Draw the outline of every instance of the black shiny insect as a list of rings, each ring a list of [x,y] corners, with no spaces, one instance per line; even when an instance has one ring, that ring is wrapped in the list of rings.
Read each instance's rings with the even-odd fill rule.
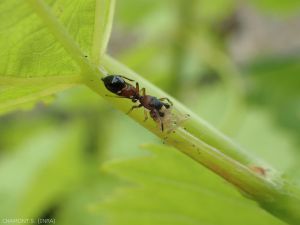
[[[128,113],[137,108],[143,107],[150,111],[150,116],[155,122],[159,122],[162,131],[164,131],[164,126],[163,119],[167,111],[163,109],[169,109],[173,105],[171,101],[167,98],[157,98],[153,96],[146,94],[145,88],[139,89],[139,84],[137,81],[135,86],[125,81],[126,80],[133,82],[135,81],[121,75],[108,75],[102,79],[106,88],[111,92],[119,96],[112,96],[114,97],[127,98],[132,100],[132,102],[139,102],[139,105],[132,106]],[[148,120],[148,115],[146,109],[144,112],[145,117],[144,121]],[[168,101],[166,102],[163,101]]]

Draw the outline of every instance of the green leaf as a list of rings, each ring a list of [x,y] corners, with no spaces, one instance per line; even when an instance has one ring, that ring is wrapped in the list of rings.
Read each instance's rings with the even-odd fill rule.
[[[0,2],[0,47],[1,51],[0,64],[0,91],[1,95],[0,104],[0,110],[12,109],[19,104],[25,103],[29,101],[35,101],[82,82],[81,74],[82,70],[81,65],[85,58],[88,58],[95,63],[99,63],[100,57],[104,52],[106,48],[111,28],[114,5],[114,0],[104,0],[100,1],[90,0],[51,0],[47,1],[39,0],[20,1],[16,0],[4,0]]]
[[[39,85],[35,84],[19,85],[18,84],[12,85],[0,85],[0,114],[8,112],[17,108],[20,109],[29,109],[33,107],[37,101],[49,102],[51,95],[57,92],[73,86],[72,84],[62,84],[44,83]]]
[[[128,224],[132,225],[169,224],[214,224],[223,225],[240,224],[283,225],[284,223],[273,217],[259,207],[255,202],[246,199],[232,186],[208,170],[182,155],[173,149],[168,147],[150,145],[145,148],[151,150],[151,155],[141,158],[113,163],[106,165],[105,169],[109,172],[115,174],[121,178],[132,182],[131,186],[124,187],[116,192],[114,196],[109,196],[102,206],[102,207],[110,225],[124,225]]]

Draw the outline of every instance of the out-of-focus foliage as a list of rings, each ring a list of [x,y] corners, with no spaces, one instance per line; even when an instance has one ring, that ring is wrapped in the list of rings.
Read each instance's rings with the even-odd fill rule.
[[[0,189],[1,203],[0,207],[1,215],[10,218],[26,218],[34,216],[45,210],[51,205],[55,204],[58,200],[59,196],[63,195],[69,189],[76,186],[82,174],[82,159],[81,151],[82,143],[80,131],[80,124],[73,124],[75,125],[65,127],[60,132],[52,127],[40,127],[39,132],[34,137],[20,143],[20,146],[12,152],[8,152],[2,156],[0,171],[1,184]],[[56,140],[54,143],[52,140]],[[67,149],[65,146],[69,146]]]
[[[266,11],[267,12],[276,12],[288,14],[293,13],[297,13],[299,9],[300,5],[300,3],[297,1],[291,0],[283,1],[285,2],[278,0],[255,0],[251,2],[258,6],[259,9],[262,9]]]
[[[241,124],[237,126],[233,136],[235,139],[255,155],[272,165],[280,171],[284,171],[292,168],[294,164],[298,162],[297,157],[297,146],[292,136],[284,129],[280,129],[274,121],[273,114],[269,111],[257,106],[248,105],[245,110],[237,112],[242,114],[235,117]],[[224,96],[224,90],[218,85],[204,88],[199,92],[200,100],[196,110],[207,120],[211,122],[216,126],[223,125],[224,115],[219,113],[228,109],[228,97]],[[260,135],[256,135],[258,131],[262,134]],[[274,154],[274,149],[276,149],[276,154]],[[286,160],[281,160],[283,158]]]
[[[269,110],[272,111],[275,118],[281,126],[288,129],[295,134],[295,138],[300,141],[300,123],[295,123],[295,121],[299,121],[300,109],[300,93],[299,89],[300,85],[300,60],[299,55],[295,57],[283,58],[264,60],[250,67],[248,71],[249,77],[249,83],[251,90],[250,94],[251,100],[254,103],[269,107]]]
[[[255,216],[255,224],[267,225],[284,224],[284,223],[267,214],[253,202],[244,198],[235,190],[217,176],[209,171],[173,149],[163,146],[148,145],[146,149],[151,149],[151,155],[140,158],[133,159],[114,164],[110,164],[105,167],[108,171],[135,183],[134,187],[130,186],[121,192],[117,192],[114,198],[108,198],[103,205],[105,208],[104,214],[109,216],[110,224],[122,225],[149,224],[173,224],[188,225],[205,223],[206,224],[253,224],[253,219]]]
[[[251,66],[247,71],[249,80],[250,91],[249,92],[249,99],[251,103],[265,108],[270,114],[270,119],[272,119],[277,129],[281,129],[281,133],[286,133],[279,136],[281,137],[286,137],[294,148],[293,154],[289,154],[293,159],[290,165],[289,175],[297,177],[298,183],[300,178],[299,167],[299,161],[300,157],[299,153],[300,127],[300,93],[299,89],[300,85],[300,76],[299,55],[286,58],[272,58],[268,60],[264,60]],[[275,153],[278,155],[278,151],[285,152],[287,151],[287,146],[280,147],[279,142],[276,146],[279,150]],[[278,158],[277,163],[282,165],[284,163]],[[282,145],[284,141],[281,140]]]
[[[0,111],[5,112],[25,103],[26,111],[16,111],[0,117],[0,218],[56,218],[56,224],[157,224],[192,224],[211,223],[232,225],[237,224],[284,224],[263,211],[254,203],[242,197],[234,188],[192,161],[168,148],[150,145],[151,153],[140,148],[141,144],[160,141],[142,128],[111,108],[108,104],[85,88],[77,87],[49,97],[53,93],[68,88],[79,70],[53,37],[35,16],[28,13],[29,8],[18,1],[5,0],[0,2],[0,45],[1,55],[8,51],[11,57],[0,57]],[[223,130],[254,154],[287,175],[294,177],[297,183],[300,179],[299,166],[300,100],[299,51],[277,55],[264,52],[254,57],[245,55],[243,64],[236,63],[230,46],[232,38],[243,38],[243,10],[248,9],[281,21],[297,16],[299,1],[274,1],[268,0],[243,3],[230,0],[215,1],[179,0],[174,1],[120,0],[117,4],[114,26],[109,48],[109,53],[182,101],[209,122]],[[49,1],[56,14],[87,54],[91,53],[94,0]],[[56,87],[45,78],[63,75],[65,79]],[[105,172],[100,172],[102,164],[111,160],[116,160]],[[47,104],[39,103],[32,109],[37,99],[46,97]],[[38,78],[30,83],[25,79],[30,76]],[[23,79],[16,82],[15,75],[21,75]],[[132,157],[139,157],[133,160],[122,160]],[[126,182],[121,181],[113,175],[123,178]],[[237,48],[249,47],[241,45]]]

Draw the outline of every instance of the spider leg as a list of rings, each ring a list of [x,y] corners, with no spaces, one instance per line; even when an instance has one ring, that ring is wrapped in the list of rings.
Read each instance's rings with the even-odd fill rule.
[[[107,97],[120,98],[126,98],[128,97],[121,96],[107,95],[108,94],[104,95]]]
[[[135,88],[137,93],[139,93],[139,84],[140,83],[136,82],[136,87]]]
[[[140,104],[138,105],[132,106],[131,109],[126,113],[129,114],[134,110],[134,109],[142,107],[142,104]]]
[[[148,119],[148,115],[147,110],[144,110],[144,114],[145,118],[144,117],[144,122]]]
[[[135,81],[122,75],[117,75],[129,81]]]
[[[142,92],[142,96],[145,96],[146,95],[146,91],[145,88],[143,88],[139,91]]]
[[[159,98],[160,101],[168,100],[167,101],[171,106],[173,106],[173,102],[169,99],[165,97],[163,98]]]
[[[155,115],[155,117],[159,122],[161,129],[162,133],[164,130],[164,126],[163,121],[162,121],[158,111],[156,110],[153,111]]]

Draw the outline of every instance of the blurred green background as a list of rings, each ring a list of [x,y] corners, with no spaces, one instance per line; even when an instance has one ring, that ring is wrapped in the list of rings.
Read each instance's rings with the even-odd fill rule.
[[[244,1],[225,0],[211,1],[190,0],[188,5],[184,0],[125,0],[117,2],[112,34],[108,53],[181,101],[195,112],[228,135],[254,154],[300,184],[300,60],[300,2],[295,0],[281,1],[268,0]],[[37,103],[33,108],[13,112],[0,116],[0,218],[56,218],[56,224],[106,224],[110,220],[107,215],[122,216],[122,210],[112,212],[112,208],[101,205],[103,200],[115,197],[115,191],[127,185],[127,182],[100,168],[109,161],[120,162],[138,156],[145,157],[150,153],[140,146],[146,143],[162,143],[157,138],[121,113],[113,109],[109,104],[87,88],[79,86],[50,97],[48,103]],[[149,215],[148,222],[140,222],[135,224],[170,224],[165,221],[160,223]],[[235,219],[229,218],[215,224],[240,224]],[[204,219],[202,223],[184,222],[177,224],[207,224]],[[207,221],[211,220],[215,215],[207,213]],[[207,180],[217,179],[214,175],[209,174]],[[275,224],[271,219],[260,224]],[[111,224],[122,224],[122,221],[116,221]],[[199,210],[206,208],[199,203]],[[184,169],[178,162],[178,168]],[[176,214],[180,216],[181,208]],[[161,168],[160,172],[169,168]],[[174,199],[180,195],[175,193]],[[139,171],[138,165],[134,171]],[[141,201],[142,197],[135,200]]]

